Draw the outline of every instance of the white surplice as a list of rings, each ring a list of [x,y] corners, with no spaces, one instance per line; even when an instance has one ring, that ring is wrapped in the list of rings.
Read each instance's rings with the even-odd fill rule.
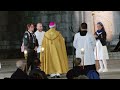
[[[93,34],[89,32],[87,32],[86,36],[81,36],[80,33],[76,33],[74,37],[73,46],[75,47],[76,51],[76,58],[81,58],[82,59],[81,50],[81,48],[84,48],[84,65],[91,65],[95,64],[94,50],[96,43],[96,41]],[[81,65],[83,65],[83,60],[82,60]]]
[[[37,52],[38,53],[40,53],[41,49],[42,42],[45,32],[44,31],[40,32],[37,30],[35,33],[36,37],[38,41],[39,47],[38,45]]]

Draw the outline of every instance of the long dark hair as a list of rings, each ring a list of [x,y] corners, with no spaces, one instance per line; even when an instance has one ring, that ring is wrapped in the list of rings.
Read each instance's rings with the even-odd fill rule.
[[[105,34],[104,37],[106,40],[107,35],[103,24],[100,22],[96,23],[102,26],[102,27],[101,31],[102,29]]]
[[[104,25],[100,22],[96,23],[102,26],[102,30],[106,31],[105,30]]]

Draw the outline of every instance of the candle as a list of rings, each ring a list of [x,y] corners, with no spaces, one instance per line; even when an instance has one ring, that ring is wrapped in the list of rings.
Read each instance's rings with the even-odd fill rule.
[[[41,49],[42,53],[44,50],[43,46]]]
[[[24,50],[24,54],[26,60],[27,58],[27,50]]]
[[[84,48],[81,48],[81,54],[84,54]]]
[[[24,50],[24,54],[26,55],[27,54],[27,50]]]
[[[92,11],[92,16],[96,14],[94,13],[96,12]]]
[[[82,59],[83,63],[83,70],[84,68],[84,48],[81,48]]]

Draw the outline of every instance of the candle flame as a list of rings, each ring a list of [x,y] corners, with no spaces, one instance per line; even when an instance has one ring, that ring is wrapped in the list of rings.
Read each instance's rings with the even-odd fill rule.
[[[27,50],[24,50],[24,54],[27,54]]]
[[[43,46],[41,49],[42,53],[44,50]]]
[[[81,51],[84,52],[84,48],[81,48]]]

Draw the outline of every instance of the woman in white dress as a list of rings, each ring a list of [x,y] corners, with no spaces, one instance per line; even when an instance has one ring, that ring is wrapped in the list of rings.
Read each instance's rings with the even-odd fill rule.
[[[105,61],[109,59],[108,52],[106,45],[106,37],[107,35],[103,25],[101,22],[98,22],[97,25],[98,30],[95,32],[96,44],[95,50],[94,55],[95,53],[95,59],[98,60],[99,60],[100,70],[99,68],[98,72],[107,72],[108,70],[107,65],[107,61]]]

